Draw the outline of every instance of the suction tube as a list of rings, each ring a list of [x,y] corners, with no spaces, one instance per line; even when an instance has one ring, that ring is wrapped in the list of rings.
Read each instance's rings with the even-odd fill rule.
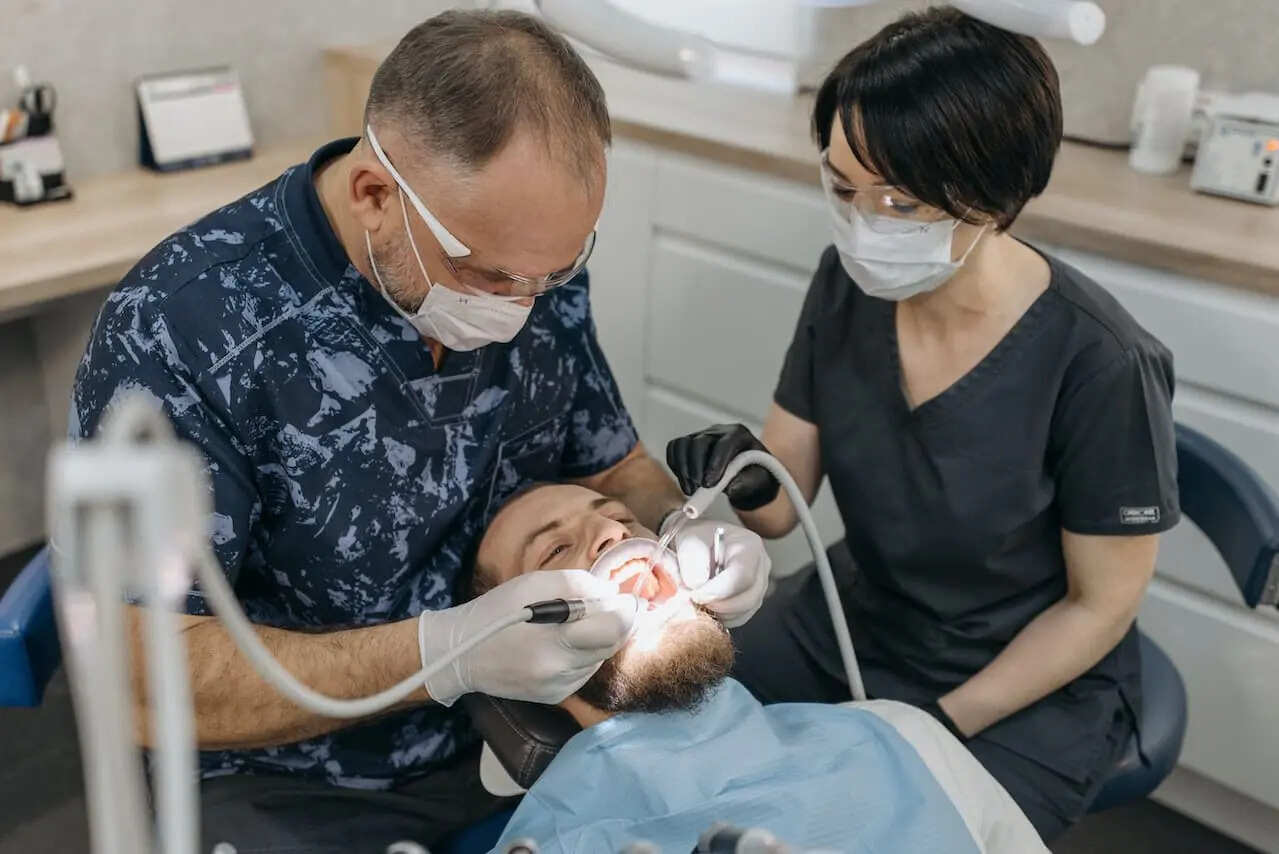
[[[698,489],[681,509],[692,520],[703,515],[728,484],[746,467],[756,465],[763,467],[776,477],[790,499],[811,549],[830,613],[837,642],[853,699],[859,701],[866,700],[865,691],[843,608],[823,542],[810,513],[807,501],[785,466],[774,457],[764,452],[752,450],[739,455],[728,465],[720,482],[714,486]]]

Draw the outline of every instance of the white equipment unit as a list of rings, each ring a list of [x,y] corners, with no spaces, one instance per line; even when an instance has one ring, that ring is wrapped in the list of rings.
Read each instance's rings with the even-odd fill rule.
[[[700,3],[664,0],[530,0],[555,28],[617,61],[655,73],[793,94],[799,85],[799,66],[817,47],[818,13],[822,8],[867,6],[878,0],[704,0]],[[1105,14],[1096,3],[1079,0],[955,0],[955,5],[968,14],[1006,29],[1038,37],[1070,39],[1084,45],[1095,43],[1105,30]]]
[[[1194,190],[1272,206],[1279,205],[1279,121],[1266,121],[1224,114],[1209,116],[1208,125],[1200,139],[1191,184]]]

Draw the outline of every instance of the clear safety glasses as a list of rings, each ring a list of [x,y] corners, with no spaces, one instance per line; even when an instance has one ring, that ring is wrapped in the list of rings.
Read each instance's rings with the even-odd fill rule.
[[[839,215],[850,222],[854,207],[873,231],[888,234],[901,234],[919,232],[931,224],[952,219],[949,214],[919,201],[891,185],[875,185],[864,188],[858,188],[848,183],[835,172],[829,161],[829,149],[821,152],[821,181],[828,200]]]
[[[518,274],[499,267],[477,268],[462,260],[471,255],[471,249],[455,237],[432,213],[396,169],[381,147],[371,126],[366,125],[366,134],[375,155],[413,206],[441,248],[441,260],[459,283],[484,291],[515,297],[535,297],[570,281],[583,270],[593,251],[596,240],[596,230],[589,234],[582,250],[571,265],[543,276],[531,277]]]

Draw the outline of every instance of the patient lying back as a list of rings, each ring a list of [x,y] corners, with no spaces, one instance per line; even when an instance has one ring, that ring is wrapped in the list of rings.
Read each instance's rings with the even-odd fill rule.
[[[569,741],[524,798],[508,826],[498,851],[517,836],[535,839],[543,851],[619,851],[636,840],[648,840],[669,851],[692,851],[700,834],[716,822],[766,829],[791,847],[855,851],[1046,852],[1030,824],[1003,789],[953,737],[931,717],[907,705],[884,701],[840,705],[788,704],[764,707],[728,675],[734,658],[730,636],[718,622],[683,596],[676,569],[663,564],[651,576],[632,566],[618,580],[643,600],[635,635],[563,706],[584,729]],[[590,567],[605,550],[630,537],[651,537],[624,505],[576,485],[544,485],[519,494],[500,510],[479,546],[472,578],[477,593],[522,572]]]

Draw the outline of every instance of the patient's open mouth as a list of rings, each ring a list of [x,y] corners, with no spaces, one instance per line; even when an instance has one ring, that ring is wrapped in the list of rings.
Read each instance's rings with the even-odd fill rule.
[[[635,595],[646,603],[646,609],[652,611],[668,602],[678,591],[678,571],[674,554],[668,550],[654,561],[653,557],[658,543],[648,539],[634,538],[617,544],[606,551],[596,560],[592,568],[592,574],[609,579],[617,584],[621,592]]]
[[[660,565],[652,565],[646,556],[629,560],[609,573],[609,579],[617,583],[622,593],[631,593],[646,601],[650,610],[668,601],[675,593],[677,588],[674,581]]]

